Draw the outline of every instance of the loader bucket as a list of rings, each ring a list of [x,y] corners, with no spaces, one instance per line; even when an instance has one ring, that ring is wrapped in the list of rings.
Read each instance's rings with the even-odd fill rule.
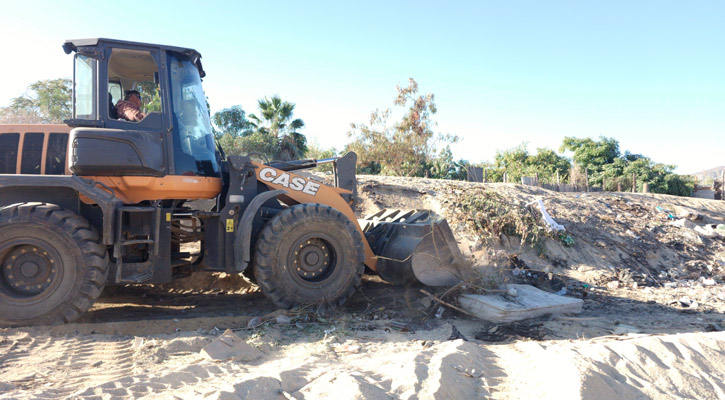
[[[416,210],[384,210],[359,221],[373,252],[378,256],[376,267],[378,273],[384,280],[396,284],[403,284],[417,281],[429,286],[452,286],[461,281],[465,261],[459,250],[449,225],[444,218],[428,211]]]

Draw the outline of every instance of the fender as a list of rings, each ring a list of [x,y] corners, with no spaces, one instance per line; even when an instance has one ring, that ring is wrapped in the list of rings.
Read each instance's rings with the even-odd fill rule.
[[[71,189],[91,200],[101,208],[103,214],[102,241],[103,245],[112,245],[114,241],[115,212],[117,208],[123,205],[122,201],[116,197],[115,192],[104,184],[96,181],[75,176],[59,175],[12,175],[0,174],[0,187],[5,188],[18,187],[30,187],[43,188],[49,191],[54,189],[59,190]]]
[[[255,172],[258,181],[264,184],[271,190],[285,190],[284,198],[285,203],[290,204],[289,199],[297,204],[314,203],[324,204],[333,208],[340,212],[348,218],[361,235],[365,254],[365,265],[372,270],[376,270],[377,257],[372,250],[360,225],[358,220],[348,202],[341,196],[353,194],[351,190],[328,186],[286,171],[280,170],[270,166],[251,161],[256,167]]]
[[[243,272],[248,266],[251,260],[251,236],[253,224],[253,220],[260,207],[267,201],[273,198],[287,193],[288,191],[281,189],[263,192],[255,196],[247,206],[238,225],[241,228],[235,233],[234,250],[235,267],[237,272]]]

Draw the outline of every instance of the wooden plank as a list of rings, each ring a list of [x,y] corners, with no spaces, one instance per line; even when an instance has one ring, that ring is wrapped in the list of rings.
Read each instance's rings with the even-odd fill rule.
[[[512,284],[508,285],[509,291],[515,291],[517,296],[464,294],[459,297],[459,303],[464,310],[482,319],[497,323],[505,323],[542,316],[547,314],[580,313],[583,305],[583,300],[558,295],[546,292],[529,285]]]

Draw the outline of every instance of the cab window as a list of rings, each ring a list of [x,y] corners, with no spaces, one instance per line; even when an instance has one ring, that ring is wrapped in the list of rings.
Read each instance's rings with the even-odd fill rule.
[[[113,48],[108,63],[108,105],[110,118],[137,123],[142,121],[151,113],[160,113],[162,109],[160,91],[158,80],[158,69],[155,59],[149,51],[135,50],[131,49]]]
[[[75,119],[82,119],[93,120],[97,118],[96,100],[96,92],[97,60],[81,54],[77,54],[75,58],[74,79],[75,84],[74,91],[74,105],[73,110]]]

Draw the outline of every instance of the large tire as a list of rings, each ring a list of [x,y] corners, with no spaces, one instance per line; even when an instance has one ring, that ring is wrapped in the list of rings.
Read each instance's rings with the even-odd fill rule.
[[[88,310],[101,293],[106,283],[109,261],[106,249],[100,242],[97,232],[91,227],[87,220],[70,211],[63,209],[56,205],[41,203],[21,203],[0,208],[0,299],[0,325],[11,326],[26,325],[59,324],[75,320]]]
[[[255,245],[254,262],[254,275],[264,294],[278,306],[284,308],[305,305],[334,306],[343,304],[354,292],[360,283],[364,269],[364,252],[361,234],[347,217],[333,208],[318,204],[303,204],[287,208],[268,222],[262,230]]]

